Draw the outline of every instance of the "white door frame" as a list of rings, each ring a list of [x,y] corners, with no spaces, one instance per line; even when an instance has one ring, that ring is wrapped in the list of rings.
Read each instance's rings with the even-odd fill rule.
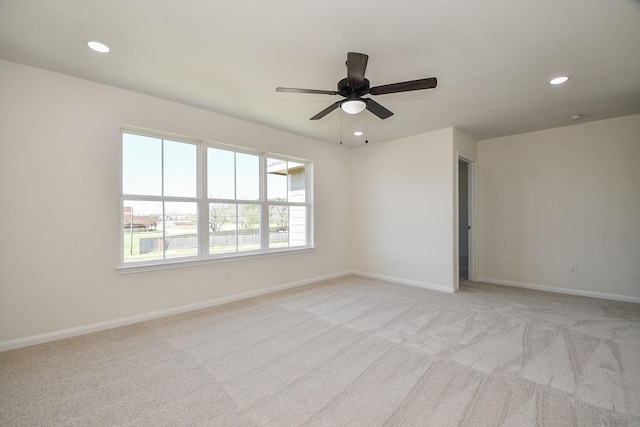
[[[455,230],[455,279],[455,291],[459,291],[459,222],[460,218],[459,205],[459,160],[468,164],[468,203],[469,225],[470,226],[468,243],[469,271],[469,281],[476,282],[478,277],[477,246],[478,237],[477,228],[477,163],[456,153],[456,172],[455,176],[456,184],[455,190],[456,196],[455,201],[456,221],[454,226]]]

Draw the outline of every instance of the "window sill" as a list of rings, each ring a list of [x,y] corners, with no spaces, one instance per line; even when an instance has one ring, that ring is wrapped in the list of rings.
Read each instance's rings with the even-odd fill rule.
[[[188,267],[211,264],[217,264],[221,263],[234,262],[278,256],[306,253],[315,251],[315,247],[305,247],[303,248],[284,249],[261,253],[239,254],[234,254],[226,256],[219,256],[214,258],[182,259],[171,260],[160,263],[139,263],[123,265],[116,268],[117,274],[128,274]]]

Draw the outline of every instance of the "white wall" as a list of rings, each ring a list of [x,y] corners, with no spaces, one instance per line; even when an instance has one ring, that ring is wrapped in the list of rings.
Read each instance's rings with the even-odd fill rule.
[[[478,145],[479,169],[480,281],[552,289],[563,292],[640,301],[640,115],[612,119],[482,141]],[[577,266],[577,275],[568,274],[572,265]]]
[[[459,156],[471,162],[477,162],[477,142],[469,136],[464,133],[458,129],[453,128],[452,132],[454,148],[456,152],[456,154],[453,161],[457,163]]]
[[[454,161],[453,128],[441,130],[359,148],[352,150],[351,177],[353,269],[373,276],[391,279],[410,284],[454,292],[454,224],[454,207],[455,203],[454,174],[457,169]],[[399,261],[394,265],[394,257]]]
[[[84,326],[258,290],[347,272],[350,268],[349,150],[202,110],[124,90],[5,61],[0,61],[0,315],[0,342]],[[115,269],[119,261],[119,158],[121,125],[128,125],[258,149],[313,160],[315,176],[315,251],[260,259],[124,275],[119,275]],[[231,271],[231,280],[225,282],[223,273]]]
[[[10,62],[0,61],[0,320],[0,346],[6,342],[179,307],[353,271],[450,292],[457,290],[457,156],[478,162],[479,187],[480,281],[640,300],[640,167],[640,115],[477,142],[458,130],[451,128],[349,150],[191,107]],[[115,272],[119,261],[119,157],[121,124],[242,146],[314,161],[316,250],[298,254],[125,275]],[[578,265],[578,275],[568,275],[569,265]],[[224,281],[224,271],[231,271],[231,280]]]

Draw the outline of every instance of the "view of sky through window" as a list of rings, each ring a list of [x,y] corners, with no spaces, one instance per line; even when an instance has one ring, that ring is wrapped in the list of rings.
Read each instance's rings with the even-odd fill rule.
[[[287,160],[258,153],[244,152],[200,142],[187,142],[123,132],[122,149],[122,210],[124,262],[141,261],[160,262],[165,259],[263,251],[304,246],[309,244],[309,209],[306,191],[307,175],[306,164]],[[204,170],[200,168],[199,152],[205,155]],[[200,254],[200,247],[206,253]]]

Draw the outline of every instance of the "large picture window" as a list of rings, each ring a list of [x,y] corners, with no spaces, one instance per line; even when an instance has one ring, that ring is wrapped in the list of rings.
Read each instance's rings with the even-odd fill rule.
[[[131,266],[161,264],[259,254],[312,247],[310,180],[311,169],[308,161],[229,147],[202,141],[186,141],[124,130],[122,134],[122,173],[121,220],[122,264]]]

